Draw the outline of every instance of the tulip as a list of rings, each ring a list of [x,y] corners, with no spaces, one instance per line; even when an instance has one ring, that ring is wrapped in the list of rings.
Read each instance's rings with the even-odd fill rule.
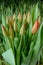
[[[4,36],[9,36],[9,33],[8,32],[2,24],[2,31]]]
[[[33,34],[37,32],[36,31],[38,30],[40,24],[38,20],[37,20],[32,28],[32,32]]]
[[[41,17],[40,15],[37,21],[36,21],[32,29],[32,33],[34,34],[38,29],[40,25]]]
[[[30,19],[30,12],[28,12],[27,17],[27,22],[29,25]]]
[[[21,16],[20,11],[18,15],[18,19],[21,23],[22,21],[22,14]]]
[[[23,19],[24,23],[26,20],[26,14],[24,12]]]
[[[12,26],[10,24],[9,29],[9,33],[11,38],[14,38],[14,34]]]
[[[9,19],[6,15],[6,23],[9,27],[10,24]]]
[[[10,15],[9,20],[10,23],[13,27],[14,25],[14,23],[12,15],[11,17]]]
[[[14,20],[14,30],[16,33],[17,29],[17,24]]]
[[[16,14],[14,12],[13,19],[14,21],[16,17]]]
[[[24,22],[20,30],[20,35],[22,36],[25,32],[26,24]]]

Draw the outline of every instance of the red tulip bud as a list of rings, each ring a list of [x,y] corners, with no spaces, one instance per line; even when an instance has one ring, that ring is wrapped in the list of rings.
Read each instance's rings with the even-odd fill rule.
[[[38,30],[40,24],[39,21],[36,21],[33,27],[32,28],[32,32],[33,34],[37,32],[36,31]]]

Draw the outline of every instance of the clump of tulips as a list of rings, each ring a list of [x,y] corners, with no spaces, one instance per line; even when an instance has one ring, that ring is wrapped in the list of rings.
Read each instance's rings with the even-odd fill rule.
[[[5,20],[6,21],[2,22],[2,31],[4,38],[3,42],[5,46],[4,47],[5,50],[4,51],[6,52],[2,53],[2,56],[5,60],[7,62],[11,65],[36,65],[38,61],[39,64],[40,60],[39,60],[41,45],[43,45],[39,43],[41,43],[42,39],[40,39],[42,27],[41,22],[41,17],[38,13],[36,14],[37,13],[32,12],[34,13],[33,16],[31,11],[28,11],[26,14],[25,11],[22,15],[20,11],[19,10],[19,14],[18,12],[17,16],[15,12],[12,16],[7,16],[6,15]],[[35,19],[35,13],[37,16]],[[38,9],[36,6],[36,11]],[[34,11],[33,9],[32,11]]]
[[[6,17],[6,25],[8,26],[8,30],[6,30],[6,29],[2,24],[2,28],[3,34],[7,36],[8,35],[12,37],[14,37],[14,32],[19,32],[20,32],[20,35],[23,35],[26,30],[26,26],[28,23],[28,26],[31,21],[31,15],[29,11],[26,16],[25,12],[23,15],[23,18],[20,12],[19,13],[17,18],[18,22],[16,20],[16,14],[14,12],[14,15],[9,17]],[[35,22],[32,28],[31,34],[32,32],[32,34],[36,33],[39,28],[40,24],[40,20],[41,16],[39,16],[37,20]],[[18,26],[19,28],[18,23],[22,24],[21,25],[20,30],[18,31]]]

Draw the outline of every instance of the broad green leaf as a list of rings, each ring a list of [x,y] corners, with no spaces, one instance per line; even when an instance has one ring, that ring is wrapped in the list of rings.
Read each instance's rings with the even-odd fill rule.
[[[32,22],[34,23],[37,19],[40,14],[40,11],[38,7],[38,2],[36,5],[35,4],[33,8],[32,6]]]
[[[38,16],[40,15],[40,11],[38,7],[38,3],[35,7],[34,16],[34,20],[37,20]]]
[[[15,59],[12,49],[11,48],[9,49],[5,52],[2,54],[2,55],[6,62],[7,62],[11,65],[15,65]]]

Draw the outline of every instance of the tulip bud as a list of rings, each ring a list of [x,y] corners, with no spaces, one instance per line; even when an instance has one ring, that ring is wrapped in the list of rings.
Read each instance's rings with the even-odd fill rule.
[[[16,17],[16,14],[14,12],[13,19],[14,21]]]
[[[27,17],[27,22],[29,25],[30,19],[30,12],[28,12]]]
[[[26,14],[24,12],[23,19],[24,23],[26,20]]]
[[[20,30],[20,35],[23,35],[25,32],[26,23],[25,25],[24,22]]]
[[[41,16],[39,16],[38,20],[39,24],[41,20]]]
[[[20,11],[18,15],[18,19],[21,23],[22,21],[22,14],[21,16]]]
[[[14,38],[14,34],[12,26],[10,24],[9,29],[9,33],[11,38]]]
[[[4,36],[9,36],[9,33],[8,32],[2,24],[2,31]]]
[[[9,19],[10,24],[13,26],[14,26],[14,22],[12,16],[10,16]]]
[[[9,25],[10,24],[9,19],[6,15],[6,24]]]
[[[40,25],[38,21],[37,20],[32,28],[32,32],[33,34],[36,33],[37,29],[38,31],[39,25]]]
[[[14,20],[14,30],[16,33],[17,29],[17,24]]]

